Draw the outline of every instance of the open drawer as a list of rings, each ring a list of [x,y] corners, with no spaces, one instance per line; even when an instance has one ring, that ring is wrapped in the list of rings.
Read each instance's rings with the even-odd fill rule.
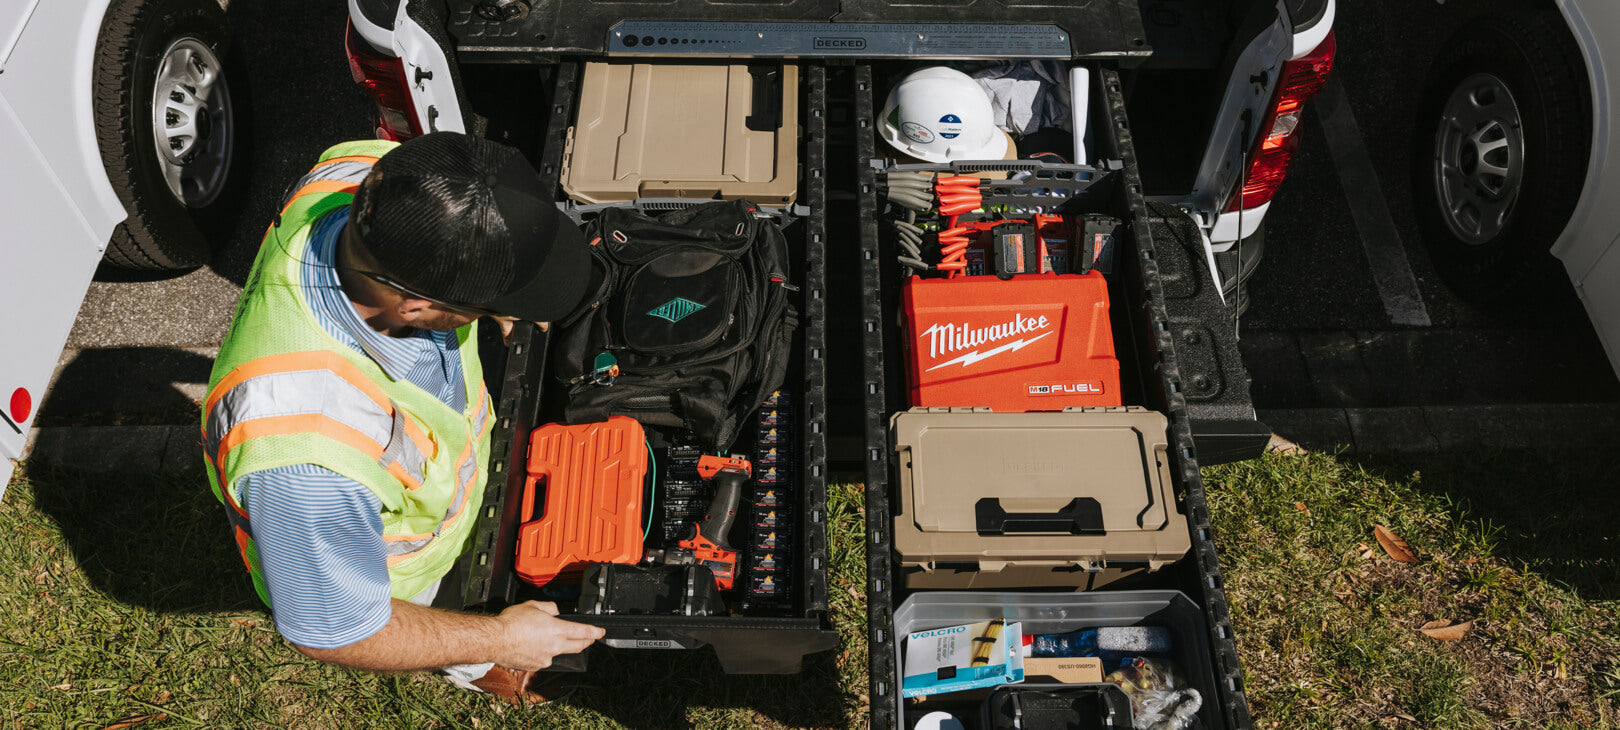
[[[878,109],[890,84],[916,64],[857,65],[854,78],[857,109],[864,370],[872,721],[876,728],[908,728],[927,710],[902,697],[899,671],[905,633],[917,629],[899,607],[934,600],[970,602],[975,594],[984,608],[961,620],[984,620],[1002,606],[1008,622],[1027,607],[1042,606],[1023,618],[1070,616],[1080,619],[1115,593],[1146,590],[1180,592],[1180,658],[1204,695],[1198,725],[1207,728],[1245,728],[1250,724],[1188,413],[1188,393],[1177,357],[1183,346],[1166,302],[1166,289],[1174,286],[1181,297],[1211,297],[1208,270],[1170,237],[1191,223],[1177,210],[1151,207],[1143,199],[1119,77],[1106,64],[1089,65],[1092,82],[1087,114],[1092,136],[1089,164],[1050,164],[1027,159],[903,167],[892,161],[891,149],[875,135]],[[1017,381],[1018,394],[1002,398],[1011,410],[1048,411],[1043,417],[1084,419],[1089,411],[1136,408],[1158,413],[1163,448],[1144,463],[1162,473],[1173,504],[1155,507],[1174,518],[1165,529],[1187,530],[1174,557],[1159,553],[1151,565],[1124,576],[1102,556],[1050,568],[1052,575],[1015,585],[981,580],[986,571],[1002,570],[1005,556],[988,552],[953,566],[935,562],[919,574],[916,559],[905,559],[896,538],[896,519],[908,519],[907,528],[930,529],[921,510],[903,513],[902,497],[914,469],[913,436],[892,431],[891,417],[920,405],[946,420],[958,411],[983,410],[991,380],[940,396],[911,387],[941,366],[956,374],[988,357],[1033,350],[1060,338],[1055,329],[1044,343],[1045,318],[1031,326],[1028,313],[1000,313],[982,328],[967,311],[946,322],[949,339],[906,322],[916,311],[906,289],[916,287],[915,272],[935,282],[973,280],[1012,285],[1018,276],[997,283],[991,271],[942,268],[948,245],[925,235],[919,257],[900,242],[896,218],[907,215],[891,197],[889,176],[912,170],[943,177],[983,174],[981,214],[1040,212],[1074,217],[1107,216],[1118,223],[1108,231],[1112,248],[1106,272],[1105,324],[1085,336],[1089,343],[1111,337],[1111,356],[1117,358],[1117,384],[1071,374],[1050,376],[1057,382],[1085,384],[1083,399],[1049,407],[1041,383]],[[1086,475],[1075,459],[1009,452],[1004,438],[994,455],[996,475],[983,478],[986,502],[1029,495],[1019,489],[1066,469],[1071,480]],[[1083,625],[1131,625],[1145,617],[1119,615],[1101,623],[1065,622],[1063,631]],[[954,568],[962,576],[956,588],[986,587],[972,593],[938,592]],[[949,349],[950,360],[934,365],[918,360],[930,349]],[[1066,517],[1055,528],[1048,513],[1046,531],[1081,533]],[[1033,273],[1037,277],[1076,277],[1076,267],[1059,264],[1055,273]],[[1051,301],[1052,312],[1088,305],[1083,301]],[[1002,368],[1002,380],[1024,377],[1021,367]],[[1006,306],[992,295],[978,309]],[[923,627],[936,628],[952,622],[941,618]],[[932,230],[963,224],[955,219]],[[954,499],[971,507],[972,497]],[[1218,337],[1205,347],[1224,346]]]
[[[459,607],[490,612],[529,599],[557,601],[566,619],[602,626],[608,633],[603,643],[614,649],[693,649],[712,646],[727,673],[797,673],[804,655],[834,647],[838,641],[827,616],[826,454],[825,309],[823,248],[826,240],[825,181],[818,171],[825,159],[825,70],[818,65],[800,65],[798,180],[796,204],[775,216],[788,242],[793,305],[801,315],[784,386],[788,457],[776,468],[788,474],[792,541],[777,557],[792,561],[785,599],[765,605],[744,598],[743,589],[725,594],[726,607],[715,615],[688,615],[684,609],[627,610],[554,584],[546,591],[519,578],[514,567],[531,432],[555,411],[556,381],[547,372],[547,334],[532,327],[519,328],[506,346],[486,342],[486,371],[496,408],[490,476],[474,537],[474,547],[459,566],[466,577]],[[564,63],[554,69],[554,92],[536,167],[562,198],[560,172],[581,78],[578,64]],[[650,211],[677,208],[703,201],[667,199],[620,202]],[[587,655],[558,658],[557,669],[582,670]],[[756,424],[745,424],[734,450],[747,453]],[[580,220],[599,213],[601,207],[570,206],[570,213]],[[660,490],[652,503],[653,516],[660,516],[665,496]],[[657,527],[648,531],[648,546],[664,538]],[[668,456],[656,442],[658,464]],[[752,557],[745,543],[742,559]]]

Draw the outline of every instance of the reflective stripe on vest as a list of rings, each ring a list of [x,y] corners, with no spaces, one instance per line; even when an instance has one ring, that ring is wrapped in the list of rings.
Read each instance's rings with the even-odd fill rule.
[[[457,490],[451,501],[451,506],[433,533],[425,534],[384,536],[388,565],[393,565],[405,559],[411,554],[423,548],[456,522],[465,512],[466,505],[478,473],[476,454],[471,439],[458,459],[457,472]],[[479,415],[474,422],[473,438],[478,438],[487,423],[490,405],[487,390],[481,387],[479,391]]]
[[[282,202],[281,209],[284,213],[292,201],[306,194],[328,192],[353,192],[375,164],[378,158],[366,155],[351,155],[327,160],[317,164],[291,187],[292,192]]]
[[[487,388],[481,385],[479,392],[479,397],[480,405],[478,409],[479,414],[474,421],[473,428],[474,435],[482,434],[488,425],[489,418],[491,411],[491,405]]]
[[[205,407],[207,416],[203,445],[216,464],[222,464],[231,448],[249,439],[266,435],[317,431],[365,453],[411,490],[421,487],[426,460],[432,456],[432,443],[419,427],[404,416],[383,393],[338,354],[326,351],[281,354],[258,359],[234,370],[216,388]]]

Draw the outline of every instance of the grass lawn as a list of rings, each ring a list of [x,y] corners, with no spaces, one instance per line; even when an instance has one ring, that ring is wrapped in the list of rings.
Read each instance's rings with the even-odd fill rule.
[[[1205,470],[1207,490],[1250,701],[1258,727],[1296,728],[1359,727],[1461,728],[1470,727],[1614,727],[1620,720],[1620,632],[1615,624],[1620,595],[1620,468],[1606,455],[1587,453],[1562,457],[1546,454],[1479,454],[1359,461],[1330,455],[1278,456]],[[1411,547],[1416,562],[1393,561],[1373,534],[1375,524],[1387,527]],[[1473,622],[1461,638],[1440,641],[1419,630],[1435,621]]]
[[[1588,727],[1616,724],[1620,677],[1616,608],[1620,601],[1618,471],[1536,456],[1471,456],[1408,462],[1366,462],[1315,454],[1267,459],[1205,471],[1250,697],[1259,727],[1471,727],[1504,725]],[[283,643],[258,605],[230,543],[221,511],[200,478],[92,477],[23,468],[9,487],[0,516],[0,727],[100,727],[147,718],[139,727],[650,727],[741,728],[861,726],[866,714],[864,563],[859,488],[833,486],[830,596],[842,646],[806,661],[804,674],[788,677],[726,677],[706,652],[597,653],[579,691],[560,705],[519,711],[424,675],[378,677],[308,661]],[[1371,534],[1373,524],[1384,524],[1410,543],[1418,562],[1400,564],[1387,557]],[[1473,621],[1472,630],[1453,642],[1432,639],[1417,630],[1432,620]]]

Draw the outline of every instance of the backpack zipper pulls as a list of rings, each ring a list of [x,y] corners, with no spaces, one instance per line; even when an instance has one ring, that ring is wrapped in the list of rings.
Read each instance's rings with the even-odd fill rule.
[[[776,273],[772,273],[769,277],[770,281],[790,291],[796,292],[800,291],[800,288],[787,282],[784,274]]]
[[[589,376],[592,383],[601,386],[610,386],[614,384],[620,373],[620,369],[614,356],[606,351],[597,355],[593,364],[593,369]]]

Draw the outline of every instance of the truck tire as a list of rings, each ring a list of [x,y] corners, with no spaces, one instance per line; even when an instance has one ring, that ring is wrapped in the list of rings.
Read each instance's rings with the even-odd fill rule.
[[[1585,70],[1578,50],[1559,12],[1547,11],[1526,15],[1482,17],[1463,27],[1443,45],[1425,85],[1414,130],[1412,181],[1420,230],[1436,269],[1453,291],[1470,303],[1489,311],[1511,311],[1534,303],[1521,296],[1556,281],[1562,269],[1548,251],[1565,226],[1582,189],[1590,145],[1590,102]]]
[[[129,215],[114,231],[103,258],[116,266],[144,270],[175,271],[194,269],[208,261],[213,245],[229,228],[229,215],[238,212],[245,187],[245,133],[238,121],[245,119],[245,87],[234,67],[223,63],[230,35],[224,12],[216,0],[113,0],[104,18],[98,39],[93,78],[95,124],[101,154],[110,182]]]

